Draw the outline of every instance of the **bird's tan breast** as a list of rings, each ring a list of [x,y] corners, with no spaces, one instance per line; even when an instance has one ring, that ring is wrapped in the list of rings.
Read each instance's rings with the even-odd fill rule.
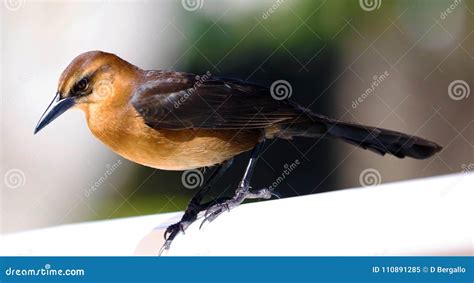
[[[154,168],[168,170],[184,170],[218,164],[254,147],[258,141],[260,132],[252,130],[239,131],[231,130],[191,129],[176,130],[154,129],[146,125],[142,119],[132,106],[126,106],[121,109],[99,108],[90,107],[86,114],[89,128],[93,134],[116,153],[134,162]]]

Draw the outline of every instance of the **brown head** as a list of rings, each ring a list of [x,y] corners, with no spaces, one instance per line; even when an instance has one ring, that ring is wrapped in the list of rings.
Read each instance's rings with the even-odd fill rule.
[[[87,113],[91,107],[107,104],[110,105],[121,103],[127,100],[132,93],[126,89],[132,87],[135,78],[141,70],[133,65],[125,61],[113,54],[100,51],[90,51],[77,56],[68,66],[63,72],[60,78],[56,95],[51,103],[40,119],[35,129],[35,134],[67,110],[73,107],[77,107],[83,110]]]

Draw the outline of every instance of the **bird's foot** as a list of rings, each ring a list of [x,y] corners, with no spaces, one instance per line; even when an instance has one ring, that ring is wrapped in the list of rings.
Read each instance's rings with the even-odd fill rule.
[[[160,250],[159,255],[170,248],[171,244],[174,239],[180,232],[184,232],[192,223],[196,221],[199,213],[202,209],[200,206],[193,203],[190,203],[183,216],[180,221],[174,224],[169,226],[166,230],[164,234],[165,242]]]
[[[199,218],[203,217],[201,214],[201,212],[205,211],[215,203],[223,203],[229,200],[229,198],[219,198],[214,201],[202,204],[198,204],[192,201],[189,205],[180,221],[174,224],[169,226],[166,230],[164,234],[165,242],[159,252],[159,256],[165,251],[169,250],[171,244],[177,235],[182,231],[183,235],[187,228]]]
[[[254,191],[249,190],[250,186],[246,187],[240,187],[238,188],[234,197],[223,202],[217,203],[211,206],[207,209],[205,213],[204,218],[200,226],[201,227],[207,222],[212,222],[220,215],[225,211],[229,211],[234,208],[240,205],[244,200],[249,199],[270,199],[274,194],[271,190],[267,189],[262,189]]]
[[[184,233],[186,229],[191,223],[192,222],[185,221],[181,221],[179,222],[169,226],[166,230],[164,234],[165,242],[161,248],[159,252],[159,255],[163,254],[162,253],[170,248],[171,244],[174,239],[180,232]]]

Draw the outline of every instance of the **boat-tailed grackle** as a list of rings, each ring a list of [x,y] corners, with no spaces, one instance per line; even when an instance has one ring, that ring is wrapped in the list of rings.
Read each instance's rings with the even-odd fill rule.
[[[110,53],[98,51],[92,51],[81,54],[73,60],[61,75],[56,95],[36,126],[35,134],[68,109],[75,107],[84,111],[88,125],[92,133],[112,150],[130,160],[143,165],[164,170],[183,170],[218,165],[218,167],[190,202],[180,222],[168,227],[165,234],[166,242],[162,249],[168,249],[172,241],[179,232],[184,230],[201,215],[205,221],[211,221],[226,210],[230,210],[250,198],[270,199],[272,192],[267,189],[251,190],[250,180],[264,140],[276,138],[289,139],[293,137],[324,138],[338,139],[383,155],[388,153],[400,158],[407,156],[418,159],[427,158],[441,150],[440,146],[428,140],[394,131],[335,120],[312,112],[287,99],[274,99],[270,94],[269,88],[239,80],[209,76],[203,81],[193,74],[180,72],[143,70]],[[233,197],[203,204],[203,198],[209,189],[230,165],[233,157],[248,150],[252,150],[250,160],[240,183]]]

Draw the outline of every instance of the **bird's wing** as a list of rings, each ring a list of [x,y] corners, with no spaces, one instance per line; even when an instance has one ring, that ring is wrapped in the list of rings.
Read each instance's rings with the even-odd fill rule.
[[[146,124],[155,129],[178,129],[197,128],[220,129],[253,129],[264,128],[277,123],[291,120],[299,116],[304,111],[296,105],[287,100],[277,100],[273,99],[268,88],[232,79],[211,77],[203,79],[190,74],[169,72],[160,76],[155,80],[146,82],[137,90],[132,99],[132,104],[140,115],[144,118]]]

